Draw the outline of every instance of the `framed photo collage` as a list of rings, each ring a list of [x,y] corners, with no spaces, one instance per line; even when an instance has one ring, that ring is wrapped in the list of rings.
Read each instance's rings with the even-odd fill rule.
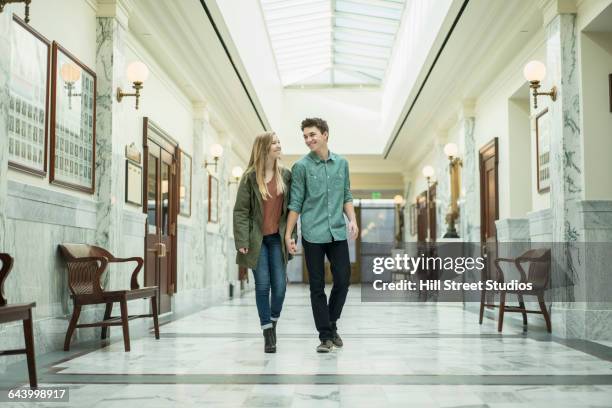
[[[14,169],[44,178],[49,172],[49,182],[69,188],[93,194],[95,179],[95,128],[96,106],[96,76],[94,72],[56,42],[51,42],[14,14],[11,32],[11,73],[9,91],[9,166]]]

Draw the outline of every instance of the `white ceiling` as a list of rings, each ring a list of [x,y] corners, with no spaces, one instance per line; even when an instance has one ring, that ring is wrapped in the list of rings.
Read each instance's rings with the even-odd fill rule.
[[[405,0],[260,0],[261,7],[280,77],[283,86],[378,86],[382,84],[405,4]]]

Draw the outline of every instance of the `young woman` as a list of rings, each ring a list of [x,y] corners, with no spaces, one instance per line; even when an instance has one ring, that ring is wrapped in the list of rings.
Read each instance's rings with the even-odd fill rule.
[[[281,143],[274,132],[267,132],[257,136],[254,143],[248,167],[240,180],[233,217],[235,245],[238,252],[236,260],[237,264],[252,269],[255,280],[255,292],[257,308],[265,342],[264,351],[273,354],[276,350],[276,325],[281,312],[286,290],[286,265],[291,256],[287,253],[284,240],[285,234],[291,177],[290,171],[282,166],[280,161],[281,153]]]

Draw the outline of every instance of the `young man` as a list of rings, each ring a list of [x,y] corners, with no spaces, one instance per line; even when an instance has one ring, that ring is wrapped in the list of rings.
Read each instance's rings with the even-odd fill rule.
[[[350,264],[346,227],[343,212],[349,221],[348,229],[353,240],[357,237],[358,231],[350,188],[348,161],[345,158],[331,152],[328,147],[329,128],[326,122],[319,118],[307,118],[300,123],[305,143],[311,152],[295,163],[292,169],[292,181],[285,241],[288,251],[294,255],[297,245],[291,235],[300,214],[301,218],[302,242],[309,276],[311,304],[315,322],[321,343],[317,348],[317,352],[328,353],[335,347],[342,347],[343,343],[337,331],[336,323],[339,318],[347,296],[350,279]],[[325,255],[329,260],[333,277],[333,286],[328,304],[325,292],[324,267]]]

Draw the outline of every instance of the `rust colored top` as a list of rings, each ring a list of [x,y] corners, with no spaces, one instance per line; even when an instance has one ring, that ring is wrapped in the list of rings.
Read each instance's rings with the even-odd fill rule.
[[[277,233],[279,230],[279,221],[282,213],[283,203],[283,194],[278,194],[276,183],[276,174],[267,184],[267,189],[272,196],[263,201],[263,219],[262,232],[263,236]]]

